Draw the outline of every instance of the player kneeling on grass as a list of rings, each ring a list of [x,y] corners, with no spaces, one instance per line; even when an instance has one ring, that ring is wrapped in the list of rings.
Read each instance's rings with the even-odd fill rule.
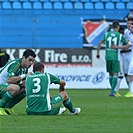
[[[79,108],[74,108],[71,100],[68,96],[64,88],[64,87],[66,84],[66,82],[60,79],[53,75],[48,73],[44,73],[44,66],[43,64],[38,62],[39,63],[35,63],[33,67],[33,74],[29,75],[26,79],[26,100],[27,104],[26,111],[28,115],[54,115],[61,114],[65,111],[67,107],[70,112],[70,114],[71,114],[75,115],[80,113],[81,109]],[[49,88],[52,83],[61,85],[60,86],[59,90],[59,94],[52,98],[50,98],[50,95]],[[62,102],[65,107],[63,108],[61,108]]]

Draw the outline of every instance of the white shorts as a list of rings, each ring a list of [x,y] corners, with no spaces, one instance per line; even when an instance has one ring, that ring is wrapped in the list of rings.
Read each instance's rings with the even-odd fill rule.
[[[132,52],[126,52],[128,53],[123,53],[123,70],[126,75],[128,72],[130,62],[132,58]]]
[[[120,65],[120,72],[118,72],[118,77],[123,77],[124,76],[124,72],[123,61],[123,53],[120,53],[120,59],[119,57]]]
[[[133,57],[130,62],[128,71],[128,75],[133,75]]]

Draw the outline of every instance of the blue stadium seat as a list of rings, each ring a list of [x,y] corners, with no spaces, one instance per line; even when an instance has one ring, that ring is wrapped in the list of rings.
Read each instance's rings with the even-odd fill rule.
[[[29,2],[38,2],[40,0],[29,0]]]
[[[40,2],[48,2],[50,0],[40,0]]]
[[[12,5],[13,9],[22,9],[22,6],[20,2],[13,2]]]
[[[94,5],[95,9],[104,9],[104,4],[101,2],[96,2]]]
[[[42,9],[42,3],[40,2],[34,2],[33,4],[33,8],[36,9]]]
[[[94,9],[94,6],[92,2],[87,2],[84,4],[84,8],[87,9]]]
[[[79,0],[82,2],[89,2],[89,0]]]
[[[121,0],[121,2],[131,2],[131,0]],[[132,0],[132,2],[133,2],[133,1]]]
[[[131,10],[132,8],[133,10],[133,2],[129,2],[127,3],[126,4],[126,8]]]
[[[43,8],[46,9],[52,9],[53,7],[52,8],[52,3],[50,2],[44,2],[43,4]]]
[[[2,3],[0,3],[0,10],[2,7]]]
[[[5,2],[9,0],[7,0],[0,0],[0,2]]]
[[[61,2],[55,2],[54,5],[54,9],[63,9],[63,3]]]
[[[105,9],[115,9],[115,6],[113,2],[109,2],[105,3]]]
[[[26,9],[32,9],[32,3],[30,2],[23,2],[22,5],[23,3],[23,8]]]
[[[48,0],[51,2],[59,2],[59,0]]]
[[[60,2],[69,2],[69,0],[60,0]]]
[[[100,0],[91,0],[91,2],[100,2]]]
[[[110,2],[112,0],[101,0],[101,2]]]
[[[70,0],[70,2],[79,2],[79,0]]]
[[[120,2],[120,0],[112,0],[109,2]]]
[[[125,3],[123,2],[120,2],[116,3],[116,9],[125,9]]]
[[[28,2],[28,0],[18,0],[21,2]]]
[[[17,0],[9,0],[9,2],[20,2]]]
[[[2,4],[2,8],[7,9],[11,9],[12,7],[10,2],[3,2]]]
[[[64,9],[73,9],[73,5],[72,2],[65,2],[64,5]]]
[[[83,3],[81,2],[75,2],[74,5],[74,9],[83,9]]]

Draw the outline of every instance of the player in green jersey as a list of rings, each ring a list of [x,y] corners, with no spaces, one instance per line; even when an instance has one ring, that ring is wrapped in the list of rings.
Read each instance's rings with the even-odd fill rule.
[[[114,91],[116,84],[117,86],[118,72],[120,72],[119,55],[118,48],[123,48],[121,49],[128,48],[131,46],[131,43],[127,43],[127,42],[124,36],[118,32],[120,27],[119,23],[118,21],[114,21],[112,26],[113,30],[113,31],[106,32],[105,34],[99,42],[98,45],[96,58],[97,57],[99,60],[100,56],[100,49],[102,44],[105,43],[106,45],[106,52],[105,56],[106,64],[106,69],[108,73],[109,71],[109,81],[111,88],[111,90],[109,96],[116,96]],[[120,42],[121,43],[126,46],[120,46]]]
[[[0,115],[7,115],[8,112],[8,114],[12,114],[14,113],[11,108],[13,107],[25,97],[25,85],[23,83],[25,79],[30,73],[28,73],[28,68],[32,65],[34,61],[36,56],[34,51],[29,49],[28,49],[24,51],[22,58],[17,59],[15,60],[9,61],[6,65],[1,68],[0,73],[0,99],[3,99],[0,102]]]
[[[69,109],[70,113],[71,114],[75,115],[80,113],[81,109],[79,108],[74,108],[71,100],[68,96],[64,88],[66,82],[49,73],[44,72],[44,66],[43,64],[38,62],[39,63],[35,63],[33,67],[33,74],[29,75],[26,79],[26,102],[27,104],[26,111],[28,115],[55,115],[60,114],[65,111],[64,109],[61,113],[60,110],[60,108],[62,104],[68,109]],[[55,96],[52,98],[50,98],[50,93],[49,88],[52,83],[60,85],[59,94]]]

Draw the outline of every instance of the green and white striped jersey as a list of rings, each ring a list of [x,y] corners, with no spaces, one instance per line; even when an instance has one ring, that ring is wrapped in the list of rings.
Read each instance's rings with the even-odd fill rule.
[[[28,72],[28,68],[22,68],[21,64],[22,60],[21,58],[18,59],[10,61],[4,66],[0,69],[0,84],[2,84],[7,83],[7,79],[8,77],[17,76],[24,74],[26,74]]]
[[[58,84],[60,83],[60,79],[53,75],[48,73],[46,73],[36,72],[30,75],[26,78],[26,96],[27,106],[27,110],[35,112],[43,112],[50,111],[51,109],[50,98],[50,94],[49,90],[50,84],[55,83],[53,84]]]
[[[101,40],[102,42],[106,44],[106,50],[105,59],[108,60],[119,60],[119,54],[118,49],[111,49],[111,45],[116,44],[114,45],[120,46],[121,42],[123,45],[127,45],[127,42],[124,36],[118,32],[114,31],[109,31],[111,32],[107,32],[103,37]]]

